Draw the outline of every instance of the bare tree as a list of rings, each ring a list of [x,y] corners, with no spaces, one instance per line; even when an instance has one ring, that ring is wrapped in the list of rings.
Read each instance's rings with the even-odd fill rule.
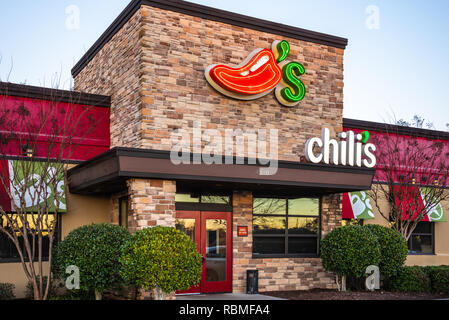
[[[0,83],[0,162],[0,187],[7,196],[10,207],[0,205],[0,231],[10,239],[16,248],[26,277],[32,285],[35,300],[48,299],[51,279],[52,252],[58,223],[58,214],[66,209],[65,196],[66,174],[73,152],[86,136],[92,132],[97,124],[89,107],[75,106],[80,95],[75,93],[68,93],[66,98],[70,103],[61,103],[54,89],[43,89],[46,100],[16,99],[8,95],[8,89],[15,85]],[[44,258],[48,258],[48,264],[44,265]],[[45,238],[48,238],[48,243],[44,247]]]
[[[448,198],[447,185],[449,173],[449,145],[437,139],[427,139],[417,136],[415,130],[411,130],[405,135],[399,132],[399,126],[385,124],[385,133],[376,134],[373,141],[378,147],[376,154],[378,161],[376,176],[377,183],[373,185],[370,195],[381,216],[389,222],[392,228],[399,232],[408,240],[419,222],[429,215],[433,215],[437,218],[443,214],[440,202]],[[415,126],[421,127],[425,119],[415,116],[414,121]]]

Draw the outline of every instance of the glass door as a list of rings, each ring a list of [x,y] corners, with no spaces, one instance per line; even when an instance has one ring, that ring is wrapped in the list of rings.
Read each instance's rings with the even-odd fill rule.
[[[176,218],[176,228],[185,233],[196,243],[199,251],[203,258],[202,275],[200,284],[185,291],[176,292],[179,294],[225,292],[232,292],[232,214],[229,212],[209,212],[187,211],[178,211]]]
[[[201,212],[201,248],[202,254],[205,259],[203,266],[202,280],[201,285],[201,291],[206,293],[217,292],[232,292],[232,228],[231,213],[225,212]]]

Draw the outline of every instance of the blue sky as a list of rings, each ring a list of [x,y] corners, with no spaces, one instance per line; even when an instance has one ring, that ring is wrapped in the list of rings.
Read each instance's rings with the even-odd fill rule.
[[[448,82],[446,78],[449,74],[449,20],[446,16],[449,9],[449,0],[420,1],[416,0],[275,0],[242,1],[238,0],[215,1],[211,0],[191,0],[198,3],[273,21],[348,38],[349,44],[345,53],[345,83],[344,116],[363,120],[391,122],[392,117],[409,119],[418,114],[433,122],[438,130],[446,130],[445,124],[449,122]],[[0,55],[2,59],[0,66],[0,79],[4,81],[10,72],[9,81],[34,85],[52,86],[60,82],[60,87],[69,88],[71,83],[70,71],[73,66],[98,38],[129,2],[124,0],[23,0],[23,1],[0,1]],[[79,25],[72,19],[74,11],[66,12],[73,5],[79,9]],[[367,12],[368,7],[377,10]]]

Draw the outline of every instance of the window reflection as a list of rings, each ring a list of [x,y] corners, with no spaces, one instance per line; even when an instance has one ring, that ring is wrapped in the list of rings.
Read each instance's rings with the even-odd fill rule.
[[[285,215],[286,213],[286,199],[266,198],[254,198],[253,203],[253,214],[276,215]]]
[[[317,198],[300,198],[298,199],[288,199],[288,211],[289,215],[293,215],[314,216],[319,216],[319,199]]]
[[[175,221],[175,225],[176,229],[186,234],[187,235],[195,242],[195,219],[176,219]]]
[[[318,218],[305,218],[293,217],[289,217],[288,224],[288,233],[291,234],[317,234],[319,230],[319,222]]]
[[[318,252],[318,240],[320,229],[320,198],[289,198],[285,199],[273,198],[259,198],[255,197],[253,200],[253,253],[256,255],[302,255],[311,254],[316,255]]]
[[[286,218],[280,217],[254,216],[253,222],[254,234],[285,234]]]
[[[226,237],[227,221],[218,219],[206,219],[206,233],[207,237],[206,242],[206,281],[211,282],[226,281],[226,259],[227,239]]]

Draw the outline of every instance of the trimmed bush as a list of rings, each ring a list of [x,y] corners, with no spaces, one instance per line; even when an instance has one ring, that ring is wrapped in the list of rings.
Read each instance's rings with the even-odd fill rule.
[[[431,283],[432,292],[436,293],[449,294],[449,266],[439,266],[435,267],[425,267],[425,270],[429,276],[430,277]]]
[[[15,299],[15,295],[14,292],[15,286],[14,284],[6,283],[0,283],[0,300],[11,300]]]
[[[167,294],[177,290],[186,290],[200,282],[201,278],[202,267],[201,256],[198,252],[196,245],[187,235],[173,228],[158,226],[137,231],[133,237],[125,243],[122,249],[123,254],[120,260],[122,267],[121,273],[123,277],[129,283],[139,287],[143,287],[148,290],[153,289],[161,290]]]
[[[380,246],[376,237],[367,229],[360,226],[346,226],[337,228],[325,236],[321,242],[321,257],[323,265],[326,270],[334,272],[341,276],[345,275],[357,277],[365,276],[366,268],[371,265],[379,265],[381,258],[381,253]]]
[[[429,276],[424,267],[412,266],[405,266],[401,268],[396,276],[389,278],[389,287],[392,291],[407,292],[422,292],[427,293],[431,292],[431,280]]]
[[[380,246],[381,258],[379,266],[381,274],[387,277],[391,277],[396,275],[405,262],[408,254],[408,247],[405,238],[398,232],[390,228],[374,224],[372,224],[363,226],[375,235]]]
[[[131,238],[131,235],[125,228],[107,223],[101,224],[94,224],[87,226],[83,226],[73,231],[60,243],[56,246],[53,261],[53,271],[56,276],[61,279],[67,279],[66,268],[71,265],[77,266],[80,270],[80,293],[87,292],[94,290],[97,292],[97,299],[100,299],[99,294],[107,290],[113,290],[122,282],[119,259],[121,252],[120,248],[125,242]]]

